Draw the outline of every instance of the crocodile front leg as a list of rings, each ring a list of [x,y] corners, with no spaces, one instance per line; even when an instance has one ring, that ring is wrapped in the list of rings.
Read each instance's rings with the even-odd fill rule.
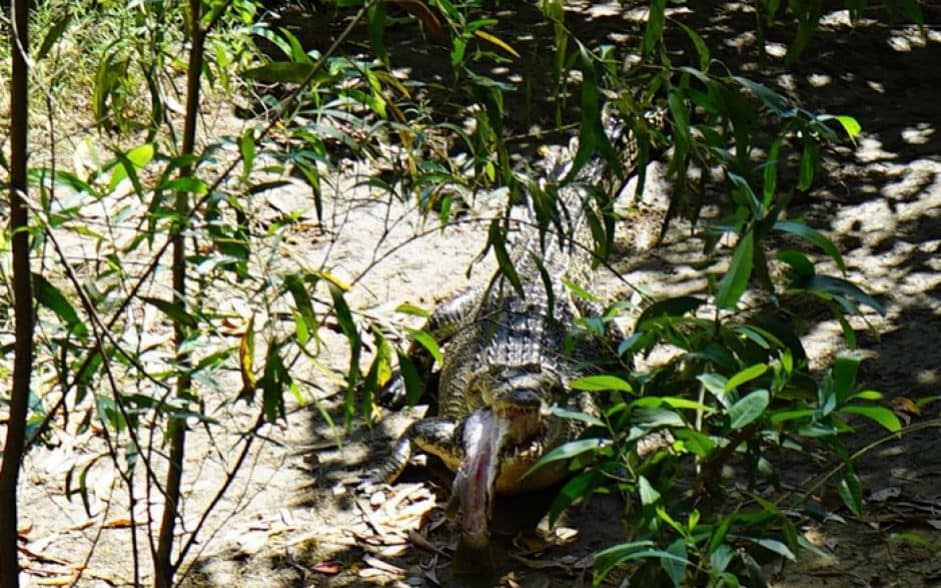
[[[443,460],[449,469],[457,470],[463,456],[463,449],[459,441],[455,443],[455,430],[458,425],[454,421],[441,417],[430,417],[416,421],[409,426],[396,443],[392,453],[379,468],[376,478],[392,484],[402,473],[416,449],[435,455]]]

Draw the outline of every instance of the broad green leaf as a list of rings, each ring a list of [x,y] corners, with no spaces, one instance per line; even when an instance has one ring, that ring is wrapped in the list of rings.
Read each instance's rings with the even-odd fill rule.
[[[762,375],[768,370],[768,365],[763,363],[753,365],[738,372],[728,379],[724,387],[724,392],[727,393],[737,389],[741,385]]]
[[[813,179],[817,169],[819,161],[817,145],[813,139],[807,138],[804,142],[804,147],[799,166],[799,172],[797,189],[800,191],[808,191],[813,183]]]
[[[736,430],[740,429],[749,424],[761,416],[770,403],[770,396],[768,390],[760,389],[750,393],[733,404],[728,410],[731,429]]]
[[[842,478],[838,485],[838,491],[845,505],[857,516],[862,516],[862,486],[856,474],[852,472],[847,472]]]
[[[616,376],[603,374],[601,375],[594,375],[584,376],[577,378],[570,383],[571,388],[575,390],[592,391],[621,391],[630,393],[634,391],[630,383]]]
[[[802,222],[785,220],[776,222],[773,227],[776,230],[796,235],[806,240],[821,249],[834,260],[840,270],[844,273],[846,272],[846,266],[839,250],[830,239]]]
[[[852,391],[856,378],[860,362],[857,358],[846,355],[839,355],[836,359],[830,375],[833,387],[833,391],[839,404],[847,399]]]
[[[697,378],[710,393],[717,397],[721,397],[725,396],[725,388],[728,381],[726,377],[720,374],[710,372],[697,375]]]
[[[579,455],[589,452],[593,452],[608,447],[612,441],[607,439],[591,438],[567,442],[546,454],[541,458],[524,474],[524,478],[536,470],[550,463],[558,461],[568,460]]]
[[[838,409],[838,412],[849,414],[856,414],[870,419],[882,426],[888,431],[892,433],[896,433],[901,430],[901,423],[899,419],[893,411],[887,408],[878,406],[854,405],[849,405]]]
[[[748,230],[736,246],[728,271],[721,281],[716,297],[716,305],[721,308],[734,309],[746,288],[752,271],[754,256],[754,231]]]
[[[605,482],[607,478],[602,472],[596,469],[590,469],[575,476],[565,484],[558,494],[550,507],[548,514],[550,526],[554,524],[560,514],[570,505],[577,500],[584,498],[590,495],[597,486]]]
[[[645,477],[641,475],[638,480],[638,491],[642,505],[649,506],[654,504],[661,499],[661,494],[655,489]]]
[[[408,406],[414,406],[419,400],[424,392],[423,388],[422,379],[417,369],[407,354],[397,350],[399,371],[405,383]]]

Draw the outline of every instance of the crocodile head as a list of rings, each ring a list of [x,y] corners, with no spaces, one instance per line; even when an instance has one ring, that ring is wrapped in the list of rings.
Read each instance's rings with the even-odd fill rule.
[[[476,410],[466,418],[460,431],[464,457],[455,478],[449,510],[454,514],[460,509],[462,533],[459,547],[454,559],[455,572],[464,567],[468,571],[487,566],[489,538],[488,526],[494,495],[498,493],[522,491],[546,486],[544,482],[529,489],[522,477],[543,453],[549,407],[556,386],[552,380],[541,373],[513,373],[495,380],[483,397],[485,406]]]

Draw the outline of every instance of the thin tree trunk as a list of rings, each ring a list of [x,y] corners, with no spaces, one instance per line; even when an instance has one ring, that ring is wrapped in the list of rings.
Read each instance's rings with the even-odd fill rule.
[[[170,431],[170,460],[166,483],[166,501],[164,507],[155,558],[155,585],[159,588],[171,588],[177,565],[172,560],[173,538],[179,506],[186,438],[184,421],[171,419],[169,423]],[[200,98],[200,83],[204,49],[205,33],[200,24],[202,0],[190,0],[191,42],[187,76],[187,105],[184,124],[182,151],[181,155],[192,155],[195,150],[195,140]],[[185,309],[186,275],[186,253],[184,233],[182,224],[177,227],[173,242],[172,274],[175,302]],[[175,207],[180,223],[184,223],[189,214],[189,197],[187,192],[177,192]],[[176,393],[178,398],[186,398],[192,382],[187,374],[182,373],[178,376]],[[187,328],[177,321],[174,326],[176,347],[179,351],[187,336]],[[192,165],[186,165],[180,172],[180,177],[187,177],[193,174]],[[185,356],[177,356],[179,369],[184,369],[188,362]]]
[[[15,315],[15,353],[9,417],[0,473],[0,588],[14,588],[18,586],[17,513],[17,485],[23,454],[32,362],[33,315],[29,253],[28,210],[24,199],[27,188],[28,69],[27,65],[29,0],[16,0],[13,4],[12,67],[11,94],[11,153],[10,202],[12,238],[14,311]]]

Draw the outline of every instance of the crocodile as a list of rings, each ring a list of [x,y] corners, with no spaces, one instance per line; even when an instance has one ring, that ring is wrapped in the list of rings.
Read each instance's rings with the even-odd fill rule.
[[[571,393],[569,385],[602,350],[596,339],[571,336],[579,319],[599,315],[600,305],[571,293],[570,284],[590,289],[593,264],[587,215],[593,189],[613,198],[638,161],[638,143],[627,122],[607,106],[602,113],[603,128],[623,168],[619,170],[600,154],[593,155],[574,175],[571,171],[578,143],[574,140],[568,154],[543,163],[547,179],[558,186],[556,207],[568,226],[553,225],[540,231],[533,207],[526,205],[506,248],[519,280],[514,284],[504,271],[497,271],[487,286],[465,291],[434,308],[423,329],[445,347],[437,383],[436,415],[413,422],[398,440],[388,460],[380,468],[378,478],[394,483],[416,449],[438,456],[455,475],[448,514],[460,520],[461,538],[453,562],[456,571],[471,571],[487,564],[489,539],[488,524],[494,495],[532,492],[552,486],[568,476],[568,464],[559,460],[530,472],[533,465],[544,454],[581,434],[578,420],[557,416],[554,407],[590,414],[596,411],[589,393]],[[414,342],[408,353],[424,378],[429,378],[432,363],[426,348]],[[398,373],[380,394],[393,404],[405,397],[404,378]],[[645,129],[662,121],[662,112],[645,115]]]

